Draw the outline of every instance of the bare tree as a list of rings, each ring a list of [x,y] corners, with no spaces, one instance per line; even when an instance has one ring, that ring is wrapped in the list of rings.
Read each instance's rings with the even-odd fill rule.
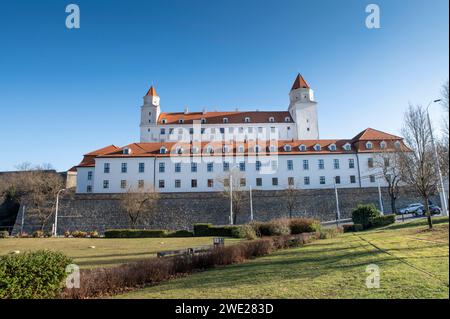
[[[387,184],[387,188],[390,199],[391,211],[395,214],[397,213],[396,202],[399,196],[401,187],[402,179],[402,152],[401,148],[398,148],[393,145],[387,144],[386,149],[376,155],[374,161],[374,167],[379,175]]]
[[[431,133],[428,126],[426,110],[421,106],[410,105],[405,113],[404,120],[404,124],[402,131],[406,143],[410,151],[401,153],[404,155],[401,157],[402,165],[403,178],[406,183],[413,187],[424,202],[425,212],[428,219],[428,223],[430,230],[433,226],[429,206],[430,197],[435,193],[438,182],[438,176],[433,158],[433,153],[431,139]]]
[[[242,214],[245,200],[246,196],[246,182],[245,175],[240,172],[238,168],[230,169],[229,173],[218,177],[217,182],[222,185],[224,197],[230,199],[231,195],[232,211],[233,211],[232,220],[233,224],[237,223],[238,216]]]
[[[441,102],[443,111],[442,132],[442,137],[438,140],[437,145],[438,156],[442,174],[447,178],[449,178],[449,83],[448,81],[442,86],[441,95]]]
[[[295,184],[289,184],[284,190],[284,197],[287,209],[288,209],[289,214],[289,218],[292,218],[292,214],[296,203],[296,201],[298,194],[298,189]]]
[[[159,195],[154,189],[150,187],[144,188],[145,187],[137,188],[129,187],[125,193],[121,194],[120,201],[120,206],[122,210],[127,216],[130,223],[130,227],[134,229],[137,225],[140,220],[153,215],[156,210],[158,199],[159,201]]]

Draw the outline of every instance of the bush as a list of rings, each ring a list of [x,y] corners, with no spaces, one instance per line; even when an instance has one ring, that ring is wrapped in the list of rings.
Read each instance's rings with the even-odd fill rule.
[[[166,237],[168,233],[168,231],[164,230],[147,230],[125,229],[112,229],[110,230],[106,230],[105,233],[105,238],[159,238]]]
[[[293,218],[289,220],[289,225],[291,233],[292,234],[297,234],[313,232],[319,231],[321,229],[321,225],[319,221],[313,219],[301,218]]]
[[[289,235],[290,233],[289,220],[287,219],[277,219],[269,222],[269,230],[268,228],[270,235],[268,236],[274,236]]]
[[[235,229],[232,230],[232,237],[237,238],[244,238],[249,240],[253,240],[257,238],[258,237],[254,229],[251,225],[247,224],[246,224],[235,228]]]
[[[209,233],[210,229],[212,226],[212,224],[194,224],[193,227],[195,236],[199,237],[200,236],[210,236]]]
[[[8,231],[0,231],[0,238],[8,238],[9,236],[9,235]]]
[[[322,229],[318,231],[319,236],[317,236],[321,239],[327,239],[336,237],[339,234],[343,233],[344,231],[343,227],[333,227],[335,228],[330,228]]]
[[[72,262],[71,259],[60,253],[43,250],[40,251],[30,252],[22,254],[4,256],[0,257],[0,299],[35,299],[52,298],[56,296],[62,287],[62,283],[66,276],[65,268]]]
[[[75,238],[86,238],[88,235],[88,233],[83,231],[75,231],[71,232],[71,235]]]
[[[380,227],[389,225],[395,223],[396,218],[395,215],[391,214],[393,215],[386,215],[377,217],[372,220],[372,227]]]
[[[89,233],[88,231],[88,236],[91,238],[99,238],[100,236],[98,232],[96,231],[90,231]]]
[[[167,237],[193,237],[194,235],[194,233],[190,231],[186,230],[177,230],[179,231],[175,231],[168,234]]]
[[[35,238],[43,238],[45,237],[45,233],[42,231],[40,230],[36,230],[38,231],[33,232],[32,237]]]
[[[374,219],[380,216],[380,213],[373,204],[369,204],[365,205],[358,205],[357,209],[355,209],[352,213],[352,220],[354,224],[361,224],[365,230],[371,227],[372,227],[372,223]]]
[[[347,224],[348,225],[343,225],[343,231],[344,233],[351,232],[356,232],[364,230],[363,226],[360,224],[355,224],[351,225]]]
[[[220,226],[214,226],[211,224],[194,224],[194,235],[198,237],[211,236],[230,237],[234,237],[233,233],[238,231],[239,226],[234,225]]]

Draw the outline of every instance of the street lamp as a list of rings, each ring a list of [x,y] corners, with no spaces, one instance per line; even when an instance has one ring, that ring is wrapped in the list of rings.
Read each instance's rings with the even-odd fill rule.
[[[56,237],[57,235],[57,224],[58,218],[59,200],[59,196],[61,192],[65,190],[65,187],[64,189],[60,189],[57,193],[56,197],[55,214],[54,228],[54,232],[53,236]]]
[[[434,139],[433,134],[430,117],[429,114],[429,107],[433,104],[431,103],[436,103],[441,101],[441,99],[437,99],[435,100],[430,102],[426,108],[428,125],[429,127],[432,145],[433,149],[433,153],[436,166],[439,178],[440,197],[442,210],[444,215],[448,217],[447,203],[443,179],[441,171],[440,166],[437,150]]]

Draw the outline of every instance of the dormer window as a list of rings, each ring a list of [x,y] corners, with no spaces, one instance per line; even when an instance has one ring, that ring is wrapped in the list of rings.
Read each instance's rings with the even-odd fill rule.
[[[227,118],[223,118],[223,123],[229,123],[229,119]]]
[[[244,122],[246,123],[250,123],[251,121],[250,117],[245,117]]]
[[[336,151],[336,145],[335,144],[331,144],[329,147],[329,150],[332,151]]]
[[[228,153],[229,151],[229,147],[226,145],[224,145],[222,149],[223,153]]]
[[[160,154],[166,154],[167,152],[167,148],[163,146],[163,147],[160,148]]]
[[[366,149],[372,149],[373,147],[373,143],[369,141],[365,144]]]
[[[315,146],[314,144],[314,150],[316,151],[320,151],[321,149],[321,148],[320,144],[316,144]]]
[[[292,149],[291,145],[284,145],[284,151],[286,152],[290,152]]]
[[[193,147],[192,148],[192,153],[195,154],[199,153],[199,148],[195,146]]]
[[[212,147],[210,146],[209,145],[206,149],[206,153],[208,154],[212,154],[214,151]]]
[[[381,149],[385,149],[387,145],[388,144],[384,141],[380,142],[380,147]]]
[[[256,153],[260,153],[261,151],[261,147],[259,145],[255,145],[254,148],[254,152]]]
[[[205,124],[206,123],[206,119],[204,118],[202,118],[201,121],[202,124]]]
[[[161,123],[162,121],[162,124],[166,124],[167,122],[167,120],[166,119],[162,119]]]
[[[131,153],[131,149],[129,148],[124,148],[123,150],[123,154],[126,155],[132,154]]]
[[[270,145],[269,147],[269,151],[272,152],[276,152],[276,148],[277,149],[275,145]]]
[[[291,121],[290,117],[285,117],[285,122],[288,123]]]
[[[343,147],[344,150],[346,151],[350,151],[351,149],[351,145],[348,143],[346,143]]]
[[[299,150],[302,151],[306,151],[306,146],[303,144],[299,146]]]
[[[239,153],[244,153],[245,148],[244,147],[243,145],[239,145],[238,150]]]
[[[400,149],[401,144],[400,141],[396,141],[394,144],[394,145],[396,149]]]
[[[269,121],[270,123],[274,123],[275,122],[275,118],[273,117],[269,117]]]
[[[184,122],[184,119],[179,119],[178,123],[181,124],[185,123]]]
[[[183,147],[179,146],[176,148],[176,153],[179,154],[183,154],[184,150]]]

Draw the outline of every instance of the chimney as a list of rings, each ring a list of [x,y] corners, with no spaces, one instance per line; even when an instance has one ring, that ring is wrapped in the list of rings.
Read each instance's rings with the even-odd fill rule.
[[[188,106],[186,106],[184,110],[184,114],[188,114],[189,112]]]
[[[207,113],[207,109],[205,108],[203,108],[202,113],[202,114],[206,114]]]

